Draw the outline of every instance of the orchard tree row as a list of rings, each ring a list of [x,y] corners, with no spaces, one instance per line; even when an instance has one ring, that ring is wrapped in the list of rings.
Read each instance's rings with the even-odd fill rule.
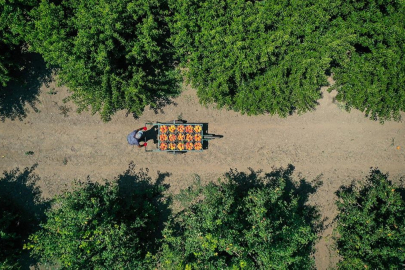
[[[135,172],[133,166],[125,173],[114,180],[101,184],[89,182],[76,184],[53,199],[39,227],[27,234],[21,213],[7,197],[1,196],[1,209],[0,232],[1,239],[0,269],[19,269],[18,259],[23,248],[30,251],[32,257],[45,267],[56,269],[302,269],[314,269],[314,247],[324,227],[318,208],[308,204],[308,198],[322,184],[319,179],[309,182],[302,178],[298,183],[292,179],[293,165],[285,169],[281,168],[265,174],[260,171],[240,172],[232,170],[222,178],[203,186],[197,177],[194,184],[173,197],[167,195],[167,188],[162,181],[165,175],[160,173],[157,181],[153,181],[145,171]],[[338,269],[400,269],[405,263],[405,212],[404,189],[391,183],[386,175],[377,170],[372,170],[365,182],[342,187],[336,192],[338,213],[335,222],[335,247],[341,258]]]
[[[338,91],[337,99],[344,102],[347,109],[356,108],[372,118],[381,120],[399,119],[401,111],[405,111],[405,3],[400,0],[317,0],[299,1],[277,0],[256,1],[238,0],[119,0],[115,1],[97,0],[1,0],[0,5],[0,83],[5,85],[14,71],[19,69],[16,60],[21,53],[22,47],[41,54],[48,63],[56,67],[60,82],[72,89],[72,99],[83,109],[91,108],[92,112],[99,112],[105,121],[116,111],[125,109],[134,114],[141,114],[146,105],[158,106],[179,92],[180,76],[178,66],[182,67],[192,85],[198,90],[198,95],[202,104],[215,103],[219,107],[224,107],[252,115],[267,113],[285,116],[293,112],[302,113],[313,109],[321,96],[320,87],[327,84],[327,76],[332,74],[336,82],[333,87]]]

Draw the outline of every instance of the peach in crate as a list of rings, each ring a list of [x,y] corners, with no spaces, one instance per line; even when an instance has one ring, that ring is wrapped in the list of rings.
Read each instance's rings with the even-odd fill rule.
[[[193,141],[193,136],[191,134],[187,134],[186,136],[186,140],[189,142]]]
[[[174,143],[170,143],[168,146],[170,150],[175,150],[176,148],[176,144]]]
[[[177,146],[177,147],[180,151],[184,150],[184,146],[185,147],[183,143],[179,143]]]
[[[160,141],[167,141],[168,137],[166,134],[161,134],[159,137]]]
[[[161,127],[160,125],[160,132],[162,133],[166,133],[168,131],[168,127],[166,125],[162,125]]]
[[[186,149],[189,150],[193,150],[193,143],[189,142],[187,143],[186,144]]]
[[[178,134],[177,138],[179,142],[180,141],[183,141],[185,138],[184,134]]]
[[[200,134],[195,134],[194,139],[194,140],[198,142],[202,140],[202,138]]]
[[[186,130],[185,129],[184,125],[180,125],[177,127],[177,131],[180,133],[182,133]]]
[[[176,130],[176,126],[174,125],[172,125],[168,128],[171,133],[172,133]]]
[[[202,126],[201,125],[197,125],[194,127],[194,131],[197,133],[200,133],[202,129]]]
[[[193,133],[193,126],[189,125],[188,126],[187,125],[185,129],[187,133]]]
[[[199,142],[198,142],[194,144],[194,149],[197,150],[201,150],[202,148],[202,144]]]
[[[174,134],[170,134],[169,136],[169,140],[172,142],[176,141],[176,135]]]
[[[163,142],[160,144],[160,150],[165,151],[163,150],[167,150],[167,144]]]

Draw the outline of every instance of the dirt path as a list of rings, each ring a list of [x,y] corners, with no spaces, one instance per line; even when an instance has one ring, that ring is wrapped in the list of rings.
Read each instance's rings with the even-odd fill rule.
[[[264,116],[247,117],[231,111],[206,108],[198,104],[195,91],[187,86],[180,97],[175,100],[177,104],[163,108],[164,113],[155,114],[152,110],[148,110],[138,119],[134,120],[131,116],[125,118],[125,112],[118,112],[109,123],[103,123],[98,115],[92,116],[88,113],[76,114],[71,103],[67,104],[67,118],[62,113],[62,99],[67,96],[67,89],[56,87],[52,84],[48,87],[42,86],[37,105],[40,113],[29,112],[27,117],[22,121],[12,121],[8,119],[0,125],[0,170],[29,167],[38,162],[35,172],[41,179],[37,182],[46,198],[56,194],[75,179],[85,180],[88,175],[92,180],[111,179],[125,171],[132,160],[138,168],[149,168],[151,176],[155,176],[157,171],[172,173],[166,180],[174,194],[181,188],[187,187],[192,181],[194,173],[199,174],[204,182],[216,179],[233,167],[245,172],[250,167],[270,172],[272,167],[285,167],[289,164],[295,165],[295,174],[311,180],[322,173],[323,186],[311,198],[311,202],[320,205],[323,216],[332,219],[336,213],[334,205],[334,192],[343,184],[348,184],[354,179],[362,179],[368,174],[370,167],[378,167],[385,172],[389,172],[392,179],[396,179],[405,174],[405,123],[388,122],[383,125],[365,118],[360,112],[353,110],[350,114],[342,110],[332,101],[333,94],[324,92],[324,97],[315,111],[300,116],[294,115],[284,119],[278,117]],[[166,121],[177,119],[180,114],[190,122],[209,122],[209,132],[225,136],[209,142],[209,149],[201,153],[189,153],[182,155],[171,155],[163,153],[148,153],[127,144],[126,137],[133,129],[143,126],[145,122]],[[329,249],[331,228],[327,228],[317,246],[316,261],[318,269],[325,269],[335,263],[337,256]],[[55,87],[56,95],[49,94],[50,89]],[[34,155],[24,155],[28,151],[33,151]]]

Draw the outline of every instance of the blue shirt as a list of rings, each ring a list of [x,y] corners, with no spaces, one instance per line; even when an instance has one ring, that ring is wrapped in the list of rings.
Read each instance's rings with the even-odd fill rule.
[[[135,138],[135,136],[138,131],[136,130],[134,130],[134,131],[130,133],[127,137],[128,143],[131,145],[139,145],[139,143],[138,139]]]

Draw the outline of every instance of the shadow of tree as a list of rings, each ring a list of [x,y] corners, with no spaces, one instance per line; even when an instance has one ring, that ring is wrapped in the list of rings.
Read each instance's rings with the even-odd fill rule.
[[[172,98],[168,97],[161,97],[159,98],[155,98],[154,102],[156,105],[150,108],[154,111],[155,114],[165,114],[164,107],[171,105],[175,106],[175,108],[178,104]],[[177,97],[179,94],[180,93],[175,93],[171,95]],[[174,85],[173,83],[173,87],[175,87]]]
[[[42,84],[49,84],[52,80],[52,69],[47,68],[43,59],[38,53],[23,53],[22,57],[18,58],[24,63],[18,65],[23,67],[18,73],[13,75],[18,80],[10,81],[6,87],[0,87],[0,119],[4,122],[6,118],[13,120],[17,119],[22,120],[27,116],[28,109],[27,108],[27,104],[31,107],[34,112],[38,112],[36,105],[39,102],[38,97]]]
[[[43,200],[41,197],[41,192],[35,183],[41,178],[33,172],[38,164],[34,164],[31,168],[26,168],[21,172],[19,168],[9,171],[4,171],[3,176],[0,180],[0,197],[3,211],[7,206],[10,210],[15,211],[16,217],[10,224],[9,230],[17,235],[18,241],[13,244],[16,252],[21,256],[19,259],[20,266],[24,269],[29,269],[29,266],[35,263],[28,255],[28,252],[21,253],[24,242],[28,239],[29,234],[33,233],[39,228],[39,224],[45,217],[44,213],[50,206],[49,201]]]
[[[164,108],[168,106],[172,105],[176,107],[179,104],[174,101],[174,98],[178,97],[180,95],[180,91],[176,92],[170,93],[167,94],[171,96],[165,97],[166,96],[159,97],[155,97],[152,99],[152,103],[156,104],[154,106],[150,106],[150,108],[156,115],[161,114],[165,114]],[[142,114],[133,113],[129,111],[127,111],[125,115],[127,118],[130,114],[135,120],[139,119]],[[145,112],[143,108],[142,113]],[[172,86],[175,87],[180,88],[177,86]]]
[[[172,203],[172,198],[164,194],[170,186],[164,183],[165,178],[171,175],[170,173],[166,172],[162,173],[158,171],[158,176],[154,182],[148,174],[150,170],[141,168],[138,172],[135,168],[135,164],[131,161],[129,164],[128,169],[122,174],[116,177],[115,180],[118,184],[119,188],[119,196],[126,201],[128,206],[134,207],[140,204],[150,204],[156,210],[153,214],[149,216],[149,221],[154,230],[151,235],[144,235],[144,240],[152,244],[152,249],[155,253],[159,249],[158,240],[162,238],[162,230],[171,213],[170,207]]]
[[[49,201],[41,199],[41,192],[35,183],[41,179],[37,174],[33,173],[37,166],[35,163],[34,165],[21,171],[17,168],[8,172],[4,170],[3,176],[0,180],[0,196],[8,199],[24,212],[25,219],[33,225],[38,225],[45,217],[45,212],[50,206]]]

